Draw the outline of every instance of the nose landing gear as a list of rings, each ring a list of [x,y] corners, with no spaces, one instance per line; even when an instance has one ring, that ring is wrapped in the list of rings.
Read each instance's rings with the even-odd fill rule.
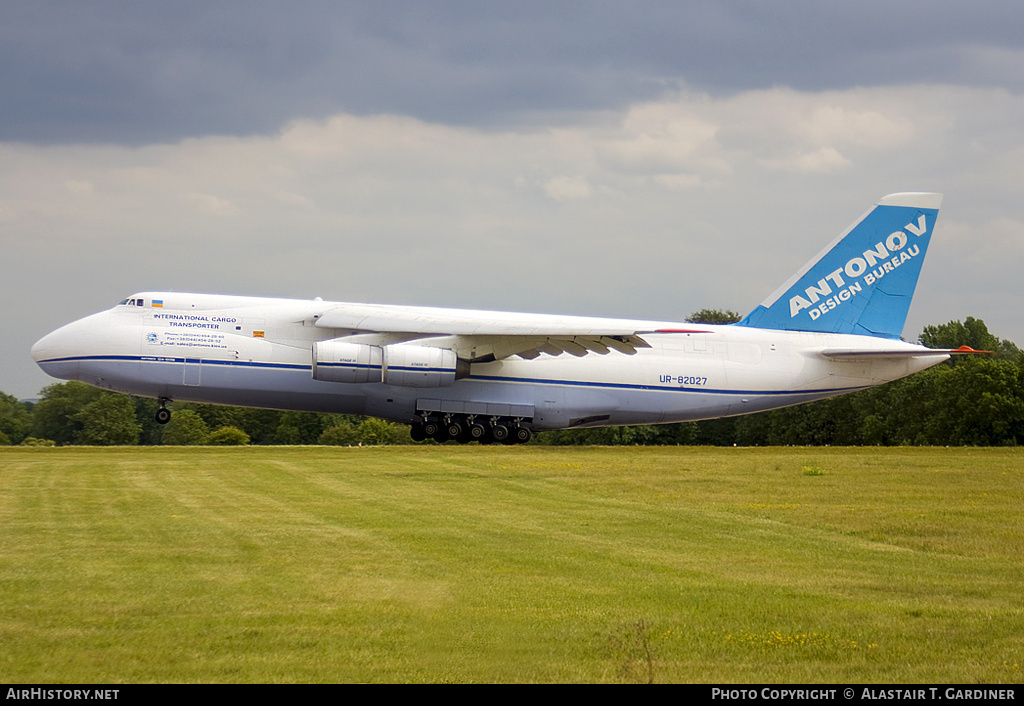
[[[160,406],[157,410],[155,416],[156,421],[160,424],[166,424],[170,421],[171,413],[169,409],[167,409],[166,404],[171,401],[169,398],[161,397],[158,400]]]

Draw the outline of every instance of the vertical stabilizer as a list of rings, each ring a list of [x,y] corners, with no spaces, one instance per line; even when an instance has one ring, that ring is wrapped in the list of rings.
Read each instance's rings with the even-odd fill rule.
[[[937,217],[942,195],[933,193],[900,193],[887,196],[847,231],[829,245],[786,283],[736,325],[768,329],[856,334],[898,339],[902,331]]]

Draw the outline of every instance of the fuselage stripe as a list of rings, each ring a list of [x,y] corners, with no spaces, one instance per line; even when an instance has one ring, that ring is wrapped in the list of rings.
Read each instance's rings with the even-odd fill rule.
[[[483,375],[473,374],[462,380],[510,384],[538,384],[558,386],[650,391],[739,396],[835,395],[865,389],[871,385],[842,388],[799,389],[791,390],[737,390],[674,386],[650,385],[635,383],[618,383],[580,380]],[[100,356],[72,356],[37,361],[41,364],[71,362],[133,362],[167,364],[201,364],[207,366],[240,367],[296,371],[312,371],[312,365],[206,359],[148,356],[118,355]],[[352,383],[357,384],[382,384],[378,383]],[[423,372],[422,368],[414,371]]]

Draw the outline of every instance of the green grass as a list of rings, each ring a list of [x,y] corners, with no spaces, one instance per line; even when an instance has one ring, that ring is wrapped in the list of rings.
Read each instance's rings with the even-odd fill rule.
[[[0,673],[7,682],[785,682],[1021,682],[1024,662],[1024,453],[1014,449],[801,449],[460,447],[373,448],[0,448]]]

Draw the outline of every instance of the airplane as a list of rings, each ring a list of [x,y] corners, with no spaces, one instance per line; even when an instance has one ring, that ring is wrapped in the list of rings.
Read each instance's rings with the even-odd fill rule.
[[[159,399],[157,422],[168,423],[170,400],[294,410],[363,414],[410,425],[413,439],[524,443],[540,430],[671,423],[740,415],[809,402],[872,387],[918,372],[971,349],[937,350],[905,342],[900,337],[936,221],[942,195],[931,193],[889,194],[737,324],[718,325],[352,303],[163,292],[135,293],[108,310],[77,320],[43,337],[31,348],[35,361],[49,375],[124,393]]]

